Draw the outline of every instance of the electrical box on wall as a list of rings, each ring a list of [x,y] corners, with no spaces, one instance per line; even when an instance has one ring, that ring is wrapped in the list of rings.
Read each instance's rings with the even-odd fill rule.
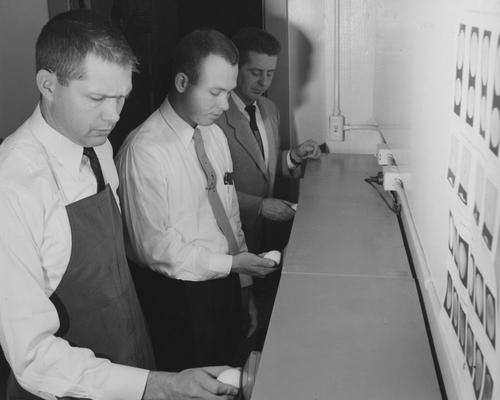
[[[384,190],[389,191],[396,191],[398,187],[404,184],[408,184],[409,178],[409,174],[407,171],[403,171],[395,165],[387,165],[383,167],[383,184]]]
[[[376,155],[378,164],[383,166],[387,165],[391,165],[395,164],[394,159],[392,152],[392,151],[388,146],[387,144],[378,144],[377,147],[377,151]]]
[[[344,116],[342,115],[331,115],[329,118],[329,131],[328,138],[329,140],[338,141],[343,141],[344,139]]]

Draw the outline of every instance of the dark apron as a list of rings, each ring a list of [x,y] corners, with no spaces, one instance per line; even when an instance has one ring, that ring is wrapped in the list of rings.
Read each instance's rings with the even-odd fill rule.
[[[106,358],[115,363],[148,369],[154,369],[154,360],[149,336],[131,277],[124,250],[122,224],[119,210],[109,184],[103,191],[68,205],[66,209],[68,214],[72,238],[72,249],[69,263],[60,283],[50,298],[57,310],[60,322],[60,327],[56,335],[67,340],[72,346],[91,349],[98,357]],[[7,390],[7,400],[39,399],[22,389],[11,373]]]
[[[141,303],[150,329],[157,366],[159,370],[178,371],[188,368],[216,365],[232,365],[239,337],[241,308],[241,293],[239,275],[232,273],[224,278],[197,282],[172,279],[152,270],[131,264],[133,276]]]

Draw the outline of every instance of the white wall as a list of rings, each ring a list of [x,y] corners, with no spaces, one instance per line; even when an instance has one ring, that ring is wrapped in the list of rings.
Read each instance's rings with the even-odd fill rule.
[[[431,312],[442,318],[442,306],[447,284],[447,274],[452,264],[447,246],[449,210],[456,208],[456,193],[452,193],[446,179],[452,134],[467,136],[466,124],[453,115],[458,24],[465,19],[470,30],[471,21],[482,29],[488,28],[493,31],[490,74],[500,76],[500,57],[497,66],[493,66],[500,27],[500,3],[496,0],[340,0],[340,107],[348,124],[378,123],[401,169],[409,171],[409,178],[404,182],[410,207],[431,273],[430,280],[424,285],[434,287],[440,303]],[[333,66],[332,35],[334,20],[332,0],[288,0],[283,18],[288,18],[288,50],[289,94],[278,90],[270,93],[270,97],[291,104],[290,125],[299,142],[311,136],[321,141],[327,140],[328,118],[333,106],[332,85]],[[447,359],[440,360],[454,371],[447,371],[447,384],[456,386],[449,392],[452,397],[467,399],[475,398],[470,381],[462,369],[464,358],[445,317],[435,334],[442,336]],[[371,132],[348,133],[346,143],[334,144],[333,149],[340,152],[374,152],[376,139]],[[490,168],[492,182],[500,188],[500,170],[498,160],[481,151],[481,146],[488,150],[485,144],[468,143],[474,150],[479,148],[474,157]],[[492,348],[486,339],[484,343],[479,342],[491,369],[500,378],[500,351]],[[469,236],[471,247],[482,244],[478,229],[469,229],[470,205],[464,211],[463,231]],[[500,258],[496,257],[496,327],[499,328]],[[468,322],[475,319],[472,305],[464,301]],[[311,72],[305,81],[299,69],[309,64]],[[498,235],[499,218],[497,209],[494,231]],[[478,321],[476,328],[481,331],[475,336],[484,336],[484,329]],[[305,37],[312,46],[311,50],[301,44]],[[495,285],[493,278],[489,284],[493,289]],[[491,258],[483,262],[494,264]],[[460,289],[466,293],[467,287]],[[500,385],[498,377],[496,387]]]
[[[46,1],[40,0],[33,1],[1,0],[0,5],[0,138],[5,137],[18,127],[31,113],[38,100],[38,92],[35,85],[35,42],[41,28],[48,19],[47,5]]]
[[[333,70],[334,56],[333,41],[334,15],[333,0],[313,0],[306,2],[299,0],[267,0],[265,4],[266,28],[280,39],[285,46],[285,52],[281,53],[278,72],[269,93],[269,97],[278,103],[281,110],[289,111],[288,120],[284,121],[283,132],[289,132],[291,144],[295,144],[310,138],[315,139],[321,143],[328,139],[329,117],[333,112]],[[340,12],[341,25],[340,30],[340,106],[346,124],[370,124],[375,122],[373,118],[373,102],[375,42],[375,10],[369,0],[341,1]],[[379,140],[378,133],[367,131],[346,132],[347,142],[330,144],[338,152],[352,152],[371,153]],[[283,21],[288,21],[288,25],[283,25]],[[282,145],[288,142],[282,139]]]
[[[486,140],[479,136],[479,83],[473,97],[468,96],[469,47],[471,27],[476,26],[481,34],[485,29],[492,32],[492,44],[488,49],[489,59],[482,74],[489,77],[486,113],[487,122],[491,113],[491,95],[495,73],[500,86],[500,59],[496,49],[500,36],[500,3],[496,1],[440,0],[424,0],[417,2],[409,0],[378,0],[371,5],[375,8],[376,31],[373,99],[374,103],[374,115],[394,152],[398,166],[411,173],[404,183],[410,207],[430,271],[424,292],[431,290],[437,295],[438,302],[427,312],[435,315],[437,321],[433,334],[442,338],[441,361],[449,391],[453,393],[453,398],[472,399],[481,393],[474,393],[471,377],[464,365],[467,360],[449,318],[443,310],[449,272],[458,295],[459,306],[464,312],[464,320],[471,325],[475,343],[479,346],[490,371],[496,379],[495,392],[499,397],[500,351],[488,340],[485,327],[487,319],[480,320],[467,293],[473,285],[473,253],[476,266],[484,276],[484,285],[490,287],[496,300],[495,330],[499,327],[498,297],[500,276],[499,255],[495,248],[488,250],[481,235],[481,224],[474,223],[472,210],[475,200],[475,173],[477,164],[481,164],[497,191],[500,187],[500,162],[487,147],[490,132],[486,131]],[[456,183],[452,188],[446,179],[450,157],[452,136],[459,139],[457,181],[461,180],[464,148],[472,154],[468,183],[468,202],[459,201]],[[468,244],[468,282],[460,283],[456,259],[450,254],[447,243],[450,233],[448,222],[450,210],[454,215],[459,234]],[[468,27],[464,47],[464,70],[462,100],[465,104],[459,116],[454,113],[458,27],[461,22]],[[483,199],[477,201],[482,211],[480,222],[485,216],[487,207],[497,215],[492,220],[493,244],[498,238],[498,196],[489,207]],[[467,103],[471,97],[476,108],[473,126],[466,123]],[[482,45],[479,41],[475,58],[479,69]]]

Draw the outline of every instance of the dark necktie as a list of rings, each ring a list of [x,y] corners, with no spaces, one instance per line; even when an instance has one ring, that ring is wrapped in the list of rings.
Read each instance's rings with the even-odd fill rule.
[[[197,157],[207,179],[207,191],[208,199],[218,225],[228,242],[229,248],[229,253],[232,255],[239,253],[239,248],[228,218],[216,188],[217,178],[215,171],[212,166],[205,151],[203,140],[200,132],[198,128],[196,128],[193,136],[195,149]]]
[[[96,179],[97,183],[97,192],[101,191],[105,188],[105,184],[99,160],[95,152],[94,148],[90,147],[84,147],[83,154],[88,157],[91,167]]]
[[[256,106],[252,104],[245,107],[245,110],[248,114],[250,118],[250,127],[253,133],[262,154],[263,158],[265,158],[264,153],[264,149],[262,140],[261,135],[258,128],[256,118]]]

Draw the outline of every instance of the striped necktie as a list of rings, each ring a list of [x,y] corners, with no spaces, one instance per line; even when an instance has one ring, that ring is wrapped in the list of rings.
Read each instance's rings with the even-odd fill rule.
[[[220,229],[226,238],[229,246],[229,253],[232,255],[239,253],[239,248],[228,218],[223,205],[216,188],[217,178],[215,171],[212,166],[205,151],[203,140],[200,132],[198,128],[196,128],[193,137],[196,154],[202,169],[207,179],[207,187],[206,187],[209,203],[211,207],[218,225]]]

